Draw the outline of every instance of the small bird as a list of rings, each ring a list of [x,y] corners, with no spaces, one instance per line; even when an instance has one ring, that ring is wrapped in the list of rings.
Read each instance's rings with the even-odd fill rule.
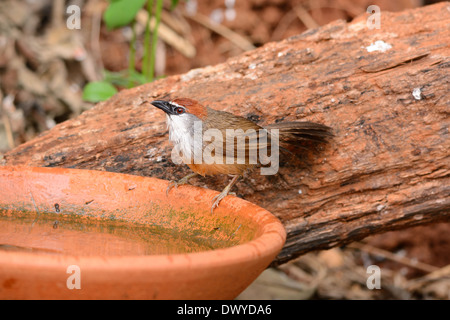
[[[193,172],[176,182],[172,180],[167,189],[167,193],[174,187],[188,183],[189,179],[199,174],[203,176],[209,175],[226,174],[233,176],[229,184],[224,188],[222,192],[213,198],[211,212],[219,205],[220,201],[229,194],[232,187],[245,172],[258,166],[267,167],[267,155],[277,154],[277,148],[292,153],[288,150],[306,149],[317,143],[325,143],[333,136],[331,128],[321,124],[310,122],[279,122],[263,127],[246,118],[207,107],[192,99],[186,98],[179,98],[168,101],[162,100],[151,101],[151,104],[165,112],[169,131],[169,139],[174,145],[182,160]],[[214,143],[209,143],[211,139],[205,139],[206,133],[213,133]],[[263,150],[265,158],[260,156]],[[272,152],[267,152],[268,148]]]

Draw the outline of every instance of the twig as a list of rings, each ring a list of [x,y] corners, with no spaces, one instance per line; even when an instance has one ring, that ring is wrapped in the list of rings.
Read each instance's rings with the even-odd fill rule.
[[[184,35],[182,36],[186,37],[191,35],[191,28],[189,24],[185,19],[179,12],[179,10],[174,10],[174,11],[170,13],[164,10],[161,14],[161,19],[166,25],[179,34]]]
[[[428,283],[432,283],[437,281],[441,281],[444,279],[450,279],[450,265],[441,268],[422,277],[411,280],[408,283],[408,290],[417,290],[423,287]]]
[[[297,17],[297,16],[293,9],[283,16],[280,20],[278,24],[272,33],[271,38],[272,41],[280,40],[290,25]]]
[[[163,0],[157,0],[155,14],[154,12],[155,21],[154,25],[152,29],[152,44],[150,58],[150,72],[147,79],[153,82],[156,54],[158,38],[156,35],[159,35],[158,30],[160,25],[161,19],[161,14],[163,7]]]
[[[316,28],[320,26],[312,17],[307,10],[304,9],[302,5],[299,5],[293,8],[297,16],[305,26],[309,29],[311,29]]]
[[[193,15],[190,15],[184,12],[183,11],[183,15],[196,22],[213,31],[227,39],[232,43],[244,51],[252,50],[256,48],[249,40],[226,27],[220,24],[215,24],[211,22],[209,18],[201,14],[197,13]]]
[[[90,37],[91,46],[92,52],[98,66],[98,70],[103,70],[104,67],[101,55],[100,42],[100,36],[101,24],[102,20],[101,15],[102,12],[99,5],[98,0],[95,0],[93,7],[94,9],[92,13],[92,25]],[[100,77],[97,72],[95,72],[96,78],[98,78],[94,80],[90,79],[90,81],[100,80]]]
[[[15,146],[13,134],[9,118],[5,111],[3,107],[3,96],[1,92],[0,93],[0,112],[2,121],[4,125],[7,138],[8,146],[12,150]]]
[[[366,252],[370,254],[386,258],[394,261],[408,266],[428,273],[433,272],[440,268],[424,263],[418,261],[416,262],[409,258],[405,257],[400,257],[388,251],[365,244],[356,242],[354,242],[346,246],[349,248],[355,249]]]
[[[2,115],[2,121],[4,124],[6,134],[7,138],[8,146],[12,150],[15,146],[13,134],[12,130],[8,116],[4,113]]]
[[[180,36],[161,21],[158,30],[158,35],[161,39],[163,41],[180,52],[180,53],[189,58],[195,57],[196,51],[195,47],[187,40]],[[147,23],[148,13],[144,10],[140,10],[136,16],[136,20],[141,24],[144,25]],[[151,30],[154,26],[156,22],[153,17],[150,21]]]
[[[62,28],[64,19],[65,7],[65,5],[64,0],[56,0],[53,2],[52,11],[52,19],[51,24],[52,22],[52,27],[57,29]]]

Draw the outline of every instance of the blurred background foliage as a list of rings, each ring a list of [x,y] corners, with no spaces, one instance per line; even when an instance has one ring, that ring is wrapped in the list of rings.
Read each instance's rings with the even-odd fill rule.
[[[398,11],[423,5],[423,0],[378,1],[354,0],[188,0],[1,0],[0,5],[0,154],[34,137],[41,132],[92,107],[93,102],[104,100],[119,90],[149,82],[161,77],[184,73],[192,69],[223,62],[228,58],[272,41],[278,41],[338,19],[352,20],[355,16],[365,14],[368,4],[378,4],[382,10]],[[67,28],[75,12],[68,10],[71,5],[79,8],[80,29]]]
[[[111,73],[106,70],[102,81],[89,82],[84,88],[83,93],[83,100],[91,102],[97,102],[106,100],[117,92],[114,85],[131,87],[148,82],[152,82],[155,76],[154,71],[155,66],[156,48],[158,41],[158,31],[161,20],[161,15],[164,3],[163,0],[150,1],[142,0],[109,0],[110,2],[103,14],[103,20],[109,30],[120,28],[127,26],[131,28],[132,32],[132,36],[129,49],[128,68],[125,73],[121,72]],[[136,19],[138,12],[144,8],[147,18],[145,22],[145,32],[143,44],[144,52],[142,59],[142,72],[136,71],[136,44],[138,40],[136,33]],[[172,11],[176,7],[178,0],[171,0],[171,7]]]

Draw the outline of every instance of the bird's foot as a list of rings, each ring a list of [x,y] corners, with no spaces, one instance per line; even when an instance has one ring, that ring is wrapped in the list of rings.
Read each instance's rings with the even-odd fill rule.
[[[233,195],[237,195],[234,193],[230,192],[231,189],[238,179],[240,177],[237,175],[235,176],[234,176],[230,183],[224,188],[222,192],[213,198],[213,203],[211,209],[211,213],[213,213],[214,209],[219,206],[220,201],[230,194]]]
[[[197,173],[192,173],[188,175],[177,181],[170,181],[166,190],[166,194],[168,197],[169,191],[173,188],[177,189],[176,188],[181,185],[188,184],[190,178],[191,178],[197,175]]]
[[[226,196],[231,195],[237,196],[236,195],[236,193],[232,192],[230,192],[226,189],[224,189],[220,194],[216,195],[213,199],[213,203],[211,209],[211,213],[213,213],[214,209],[217,208],[221,200],[223,200]]]
[[[179,183],[176,181],[172,181],[174,180],[170,181],[166,190],[166,196],[168,196],[169,192],[172,188],[176,188],[175,189],[178,187]]]

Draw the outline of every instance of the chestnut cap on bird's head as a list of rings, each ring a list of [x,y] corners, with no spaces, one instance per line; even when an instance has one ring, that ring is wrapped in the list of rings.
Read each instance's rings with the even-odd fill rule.
[[[194,115],[201,119],[206,115],[206,108],[196,101],[192,99],[186,98],[179,98],[172,100],[168,101],[164,100],[156,100],[151,102],[151,104],[160,109],[164,111],[168,116],[177,115],[181,115],[185,113],[189,113]]]
[[[166,114],[167,125],[169,130],[169,138],[176,146],[180,147],[184,154],[190,154],[191,151],[194,145],[194,130],[198,124],[206,120],[208,112],[206,108],[196,101],[192,99],[184,98],[179,98],[168,101],[162,100],[151,101],[151,104],[165,112]]]

